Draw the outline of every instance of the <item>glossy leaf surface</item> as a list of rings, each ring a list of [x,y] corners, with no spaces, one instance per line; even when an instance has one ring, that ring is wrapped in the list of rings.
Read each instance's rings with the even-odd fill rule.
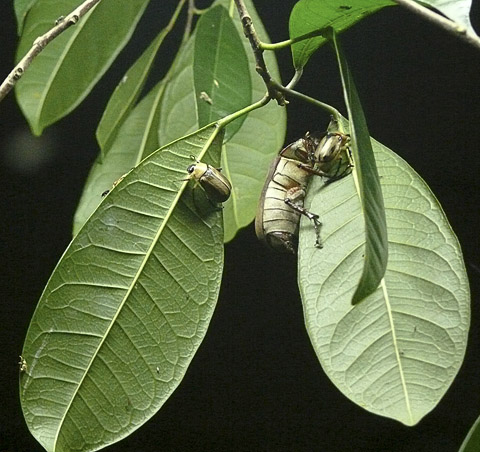
[[[480,449],[480,416],[475,422],[468,433],[466,437],[459,450],[459,452],[478,452]]]
[[[258,201],[270,163],[283,145],[286,125],[286,111],[271,101],[267,106],[249,113],[239,130],[225,145],[225,151],[222,155],[222,169],[233,185],[232,196],[224,205],[225,241],[231,240],[239,229],[249,224],[254,218]],[[163,144],[198,128],[195,94],[192,90],[193,83],[193,47],[186,47],[184,51],[175,73],[167,87],[162,101],[159,134],[159,143]],[[243,43],[249,62],[252,86],[252,100],[259,100],[266,92],[265,85],[255,69],[255,62],[248,41],[243,37]],[[263,41],[270,42],[251,0],[246,0],[246,4],[254,22],[256,30]],[[279,80],[278,68],[273,52],[266,52],[265,59],[272,76]],[[244,36],[241,24],[236,14],[233,18],[239,36]],[[229,6],[229,0],[221,0],[214,3]]]
[[[341,2],[337,0],[301,0],[297,2],[292,10],[289,21],[289,28],[290,38],[295,38],[320,29],[328,27],[332,27],[338,34],[349,28],[357,22],[383,8],[387,6],[392,6],[396,4],[392,1],[388,0],[357,0],[349,2]],[[321,46],[327,42],[327,38],[323,36],[317,36],[298,42],[292,45],[292,54],[295,68],[301,68],[305,65],[312,54]]]
[[[251,79],[246,52],[232,19],[225,8],[221,5],[217,5],[202,15],[198,22],[196,30],[193,64],[194,83],[199,126],[201,127],[237,111],[251,103],[252,99]],[[226,136],[227,140],[237,132],[245,119],[244,115],[226,128]]]
[[[295,5],[290,16],[289,24],[290,38],[295,38],[326,27],[332,27],[338,33],[343,32],[364,18],[388,6],[396,6],[395,2],[388,0],[357,0],[349,2],[340,2],[336,0],[300,0]],[[418,3],[430,5],[452,20],[462,25],[467,29],[474,32],[469,16],[472,4],[471,0],[424,0]],[[328,42],[325,36],[315,36],[293,44],[292,51],[295,68],[301,68],[305,65],[312,54],[321,46]]]
[[[144,158],[159,148],[157,133],[159,118],[158,108],[165,88],[165,82],[160,82],[132,111],[119,130],[118,134],[111,148],[105,157],[98,156],[91,169],[78,206],[74,216],[73,235],[77,234],[79,230],[102,201],[102,193],[111,188],[118,179],[133,168]]]
[[[377,289],[385,273],[388,257],[387,228],[386,224],[385,211],[378,173],[366,121],[357,90],[354,83],[353,78],[336,36],[333,38],[342,81],[345,101],[349,117],[349,130],[354,163],[353,172],[358,193],[362,208],[362,212],[365,223],[366,243],[364,253],[364,265],[361,278],[352,299],[352,304],[358,303]]]
[[[217,166],[222,142],[216,126],[210,126],[167,146],[144,161],[124,178],[109,194],[72,242],[50,278],[32,319],[22,353],[29,368],[20,377],[21,402],[26,422],[32,433],[47,451],[96,450],[121,439],[147,421],[163,404],[180,382],[205,334],[217,300],[223,264],[223,236],[221,210],[214,207],[200,192],[193,198],[192,191],[193,183],[179,180],[184,177],[192,155]]]
[[[374,413],[395,419],[407,425],[414,425],[435,407],[450,385],[461,365],[466,347],[470,318],[468,282],[460,246],[438,202],[425,183],[409,165],[390,150],[372,140],[385,202],[389,244],[389,260],[384,280],[378,289],[359,305],[351,306],[351,300],[363,268],[365,245],[365,223],[353,175],[327,185],[318,177],[312,179],[306,200],[306,208],[319,215],[322,222],[321,236],[324,248],[314,248],[315,234],[308,220],[301,223],[299,254],[299,283],[308,333],[323,368],[334,384],[349,398],[362,407]]]
[[[108,68],[123,47],[128,41],[149,0],[131,0],[127,2],[119,2],[115,0],[103,0],[80,20],[76,25],[71,27],[51,42],[35,59],[16,86],[17,100],[34,133],[39,135],[44,128],[58,120],[73,110],[85,97]],[[78,0],[37,0],[29,12],[27,17],[17,53],[17,58],[23,57],[35,39],[50,29],[59,17],[70,12],[79,4]]]

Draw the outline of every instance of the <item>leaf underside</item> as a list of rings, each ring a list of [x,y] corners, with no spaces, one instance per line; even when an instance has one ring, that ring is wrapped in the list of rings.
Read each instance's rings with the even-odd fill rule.
[[[299,250],[299,282],[308,333],[323,368],[335,385],[348,397],[362,407],[374,413],[395,419],[407,425],[414,425],[437,405],[456,375],[464,357],[470,320],[469,301],[469,288],[460,246],[438,202],[423,181],[406,162],[381,144],[372,140],[384,197],[389,238],[389,259],[384,281],[377,290],[359,305],[352,307],[350,302],[362,272],[365,241],[365,225],[353,175],[325,186],[320,178],[313,179],[306,200],[306,208],[319,215],[323,224],[321,234],[324,248],[314,248],[315,235],[308,220],[302,220]]]
[[[214,164],[220,163],[221,135],[210,145],[218,130],[214,125],[171,144],[154,154],[126,176],[107,197],[72,242],[51,276],[32,319],[22,353],[28,367],[21,375],[20,384],[22,408],[29,429],[47,451],[97,450],[124,437],[148,420],[163,404],[180,382],[205,334],[217,300],[223,264],[223,236],[221,210],[212,205],[201,193],[192,194],[193,183],[178,180],[185,176],[192,155]]]
[[[468,30],[475,33],[470,20],[470,13],[472,5],[472,0],[422,0],[421,3],[429,5],[438,10],[448,18],[464,26]]]

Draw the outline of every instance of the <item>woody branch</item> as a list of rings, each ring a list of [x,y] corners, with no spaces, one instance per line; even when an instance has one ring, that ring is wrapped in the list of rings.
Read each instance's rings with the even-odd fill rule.
[[[61,17],[55,22],[55,26],[43,35],[37,38],[30,49],[9,74],[0,86],[0,101],[8,94],[25,72],[37,55],[54,39],[67,29],[78,22],[80,18],[100,2],[102,0],[86,0],[65,17]]]

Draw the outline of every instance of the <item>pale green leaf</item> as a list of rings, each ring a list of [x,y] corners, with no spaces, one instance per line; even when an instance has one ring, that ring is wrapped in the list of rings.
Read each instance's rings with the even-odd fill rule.
[[[479,416],[472,426],[460,448],[459,452],[480,452],[480,418]]]
[[[110,148],[121,126],[138,99],[149,74],[156,55],[164,39],[170,30],[164,28],[126,73],[112,95],[98,125],[96,133],[97,140],[100,146],[102,158]]]
[[[286,110],[271,102],[266,106],[249,113],[238,132],[226,143],[221,165],[224,172],[233,184],[232,196],[224,205],[225,241],[233,239],[237,231],[251,222],[254,217],[258,201],[270,163],[283,144],[286,125]],[[159,136],[160,145],[194,130],[199,126],[196,114],[196,101],[193,89],[193,45],[185,48],[181,60],[173,77],[166,89],[162,104],[162,112],[160,121]],[[255,69],[255,62],[248,40],[243,37],[243,43],[249,62],[252,85],[252,100],[259,100],[266,92],[265,85]],[[254,22],[256,30],[263,42],[270,42],[251,0],[246,0],[246,4]],[[278,68],[273,52],[267,52],[264,56],[272,76],[279,80]],[[235,12],[234,21],[239,36],[245,36],[240,22]],[[229,7],[230,0],[217,0],[215,3]]]
[[[362,212],[365,223],[366,243],[364,254],[364,265],[360,281],[352,299],[352,304],[358,303],[377,289],[385,273],[388,257],[387,231],[383,197],[367,124],[353,78],[336,36],[333,33],[333,39],[340,71],[345,101],[349,117],[349,130],[351,138],[351,148],[353,153],[354,167],[353,172],[362,208]]]
[[[21,403],[27,424],[31,432],[47,451],[97,450],[124,437],[147,421],[163,404],[179,384],[205,334],[217,300],[223,264],[223,243],[222,212],[205,199],[202,191],[193,197],[193,182],[182,181],[192,156],[219,165],[221,137],[216,126],[210,126],[171,144],[153,154],[127,175],[105,199],[69,246],[48,282],[31,322],[22,354],[28,367],[20,376]]]
[[[130,38],[149,0],[130,0],[126,3],[115,0],[103,0],[83,17],[76,25],[71,27],[55,39],[35,58],[30,67],[16,85],[16,93],[18,102],[34,133],[39,135],[44,128],[71,112],[86,96],[104,73]],[[37,0],[28,14],[17,52],[17,58],[23,57],[35,39],[53,27],[56,20],[61,16],[69,13],[79,4],[78,0]]]
[[[405,161],[381,144],[372,140],[385,203],[389,244],[389,260],[382,286],[358,306],[351,306],[351,300],[364,266],[365,230],[362,210],[353,174],[327,185],[318,176],[312,179],[305,205],[311,211],[319,215],[323,225],[321,229],[322,249],[314,248],[315,234],[309,222],[302,219],[299,252],[299,283],[308,333],[323,368],[334,384],[349,398],[362,407],[374,413],[395,419],[407,425],[414,425],[436,406],[449,387],[460,367],[465,353],[470,319],[468,281],[459,244],[438,202],[425,183]]]
[[[201,16],[196,28],[193,64],[194,83],[198,117],[200,127],[215,121],[247,106],[252,103],[251,75],[249,70],[248,59],[242,41],[228,12],[222,5],[217,5]],[[226,140],[233,136],[241,126],[246,117],[242,116],[226,127]]]
[[[73,235],[77,234],[80,229],[102,200],[102,193],[111,188],[114,182],[137,165],[141,160],[159,147],[157,134],[159,118],[158,108],[164,91],[165,83],[161,81],[131,112],[119,130],[116,138],[107,154],[103,159],[99,154],[91,169],[88,178],[84,187],[80,201],[74,216]]]
[[[390,0],[358,0],[350,1],[328,0],[301,0],[297,2],[292,10],[289,21],[289,28],[290,38],[296,38],[305,34],[328,27],[332,27],[337,33],[344,31],[349,28],[357,22],[383,8],[387,6],[392,6],[396,4]],[[316,36],[296,43],[292,45],[292,53],[295,68],[299,69],[305,65],[312,54],[321,46],[327,42],[327,38],[323,36]]]
[[[14,0],[14,8],[17,21],[17,31],[20,36],[23,29],[24,19],[25,21],[26,16],[31,8],[36,2],[38,0]]]
[[[442,13],[447,17],[452,20],[464,26],[468,30],[475,33],[470,20],[470,13],[472,5],[472,0],[423,0],[418,2],[429,5],[433,7]]]

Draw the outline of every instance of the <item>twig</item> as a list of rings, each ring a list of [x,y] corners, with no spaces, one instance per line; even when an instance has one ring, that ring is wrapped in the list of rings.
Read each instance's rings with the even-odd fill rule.
[[[480,38],[476,34],[469,31],[463,26],[442,16],[439,14],[411,0],[392,0],[399,5],[407,9],[429,21],[439,26],[448,32],[472,45],[478,49],[480,49]]]
[[[268,93],[271,98],[276,100],[279,105],[284,106],[286,103],[283,93],[277,89],[267,68],[263,56],[263,50],[259,39],[254,28],[252,21],[243,0],[235,0],[235,2],[243,27],[245,35],[248,39],[252,48],[256,62],[256,70],[263,79],[268,91]]]
[[[78,20],[102,0],[86,0],[69,14],[65,17],[61,17],[55,22],[55,26],[46,33],[35,40],[32,47],[14,68],[0,86],[0,102],[14,86],[21,77],[37,55],[54,39],[69,27],[76,24]]]

